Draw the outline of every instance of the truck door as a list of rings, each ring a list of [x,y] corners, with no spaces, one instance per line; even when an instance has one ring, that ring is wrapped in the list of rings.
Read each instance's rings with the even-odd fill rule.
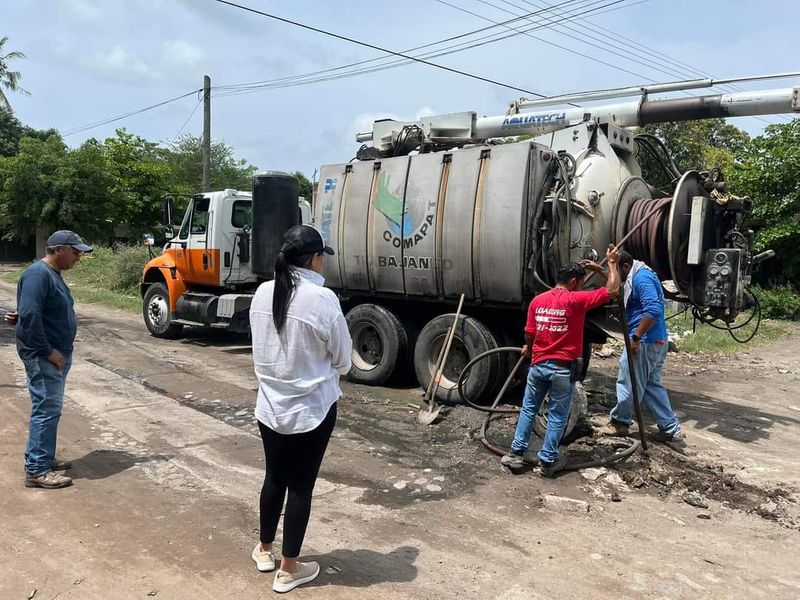
[[[250,266],[250,235],[252,202],[250,197],[234,196],[225,198],[224,207],[217,220],[220,237],[221,271],[222,286],[231,286],[256,281]]]
[[[193,198],[181,228],[178,238],[178,251],[176,255],[176,262],[183,275],[185,281],[189,283],[218,286],[220,279],[219,250],[209,246],[213,225],[213,213],[210,209],[211,201],[207,196]]]

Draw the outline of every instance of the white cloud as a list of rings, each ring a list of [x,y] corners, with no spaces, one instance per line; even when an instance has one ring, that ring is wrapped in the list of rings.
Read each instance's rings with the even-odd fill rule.
[[[199,82],[202,72],[201,68],[205,55],[200,47],[184,40],[176,39],[163,42],[158,52],[151,52],[147,55],[138,55],[122,45],[115,45],[109,50],[97,51],[81,60],[82,66],[89,71],[104,78],[127,83],[146,81],[166,81]]]
[[[68,14],[80,20],[91,22],[99,20],[101,13],[101,9],[98,3],[87,0],[60,0],[60,7]]]

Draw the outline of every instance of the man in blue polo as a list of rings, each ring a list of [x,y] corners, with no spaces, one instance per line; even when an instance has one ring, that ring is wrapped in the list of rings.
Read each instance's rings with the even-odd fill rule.
[[[639,397],[659,427],[654,439],[668,443],[684,442],[684,437],[680,425],[672,409],[667,392],[661,382],[662,372],[668,349],[663,290],[658,276],[642,261],[634,260],[628,252],[620,251],[619,270],[624,282],[624,301]],[[627,353],[622,351],[616,387],[618,404],[611,410],[609,422],[600,430],[605,434],[623,436],[628,435],[629,426],[635,420]]]
[[[62,272],[72,268],[84,254],[93,251],[75,232],[63,230],[54,233],[48,238],[45,258],[28,267],[19,279],[17,291],[17,312],[6,316],[6,323],[16,322],[16,344],[18,353],[25,366],[27,383],[32,403],[28,442],[25,453],[25,486],[50,489],[65,487],[72,483],[71,478],[57,472],[68,469],[71,464],[55,460],[58,425],[63,403],[65,381],[71,365],[73,348],[77,325],[72,296],[62,277]]]

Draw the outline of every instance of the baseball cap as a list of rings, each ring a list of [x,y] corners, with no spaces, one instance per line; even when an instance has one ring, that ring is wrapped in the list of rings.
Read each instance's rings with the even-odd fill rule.
[[[329,255],[334,255],[333,249],[324,244],[324,240],[320,232],[310,225],[299,225],[291,228],[284,234],[281,251],[285,253],[290,253],[300,255],[325,253]]]
[[[86,244],[83,241],[75,232],[67,230],[59,230],[50,235],[46,243],[46,247],[65,246],[69,246],[73,247],[79,251],[87,253],[93,251],[93,247]]]

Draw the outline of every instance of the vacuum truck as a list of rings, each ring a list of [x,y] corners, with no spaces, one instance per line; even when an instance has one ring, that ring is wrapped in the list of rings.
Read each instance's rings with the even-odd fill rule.
[[[351,162],[323,166],[313,204],[313,222],[336,253],[325,262],[325,284],[339,294],[353,340],[353,367],[348,378],[362,384],[381,385],[410,365],[420,385],[427,388],[462,294],[464,305],[436,395],[439,402],[457,401],[459,374],[471,359],[495,347],[521,345],[526,308],[532,297],[553,285],[556,269],[567,262],[599,257],[609,245],[618,243],[657,272],[669,297],[690,305],[700,319],[727,328],[750,303],[748,288],[753,264],[766,256],[751,253],[752,234],[745,222],[752,203],[729,192],[720,172],[678,171],[662,141],[629,128],[652,123],[763,114],[798,113],[798,88],[654,100],[651,95],[742,81],[704,79],[513,102],[505,115],[482,117],[472,112],[427,116],[416,122],[375,121],[371,131],[356,135],[361,147]],[[231,190],[196,196],[164,253],[146,265],[141,286],[144,320],[154,336],[176,336],[184,325],[246,330],[249,305],[255,286],[269,278],[283,231],[309,219],[307,205],[298,207],[296,182],[284,173],[265,173],[255,177],[252,195]],[[470,398],[488,398],[505,379],[511,365],[497,353],[472,368],[464,385]],[[587,319],[585,366],[593,343],[603,342],[618,329],[609,309],[598,309]],[[643,179],[636,152],[648,152],[672,184],[661,190]],[[633,100],[583,107],[574,103],[635,96]],[[500,143],[521,136],[530,138],[512,143]]]
[[[700,320],[731,328],[738,314],[754,302],[747,290],[754,262],[770,255],[752,256],[752,232],[744,225],[752,203],[729,192],[720,172],[679,172],[662,141],[627,128],[668,121],[798,112],[798,88],[657,100],[651,94],[722,83],[703,80],[598,92],[512,104],[506,115],[481,117],[471,112],[429,116],[414,122],[375,120],[371,131],[358,134],[357,142],[364,142],[353,162],[323,166],[314,206],[315,224],[336,254],[325,265],[326,284],[339,293],[353,339],[353,365],[349,379],[364,384],[383,384],[401,367],[410,363],[422,388],[427,388],[462,294],[465,305],[436,394],[438,402],[457,402],[459,374],[470,359],[498,346],[521,346],[527,306],[533,296],[553,286],[556,269],[567,262],[596,257],[625,239],[624,248],[656,270],[670,298],[692,305]],[[498,354],[476,364],[464,383],[470,398],[490,398],[506,377],[509,367]],[[620,330],[608,309],[599,309],[587,319],[585,367],[593,344]],[[643,179],[636,148],[653,155],[672,183],[667,189],[658,189]],[[635,100],[590,107],[551,108],[569,103],[635,95]],[[514,143],[491,143],[523,134],[532,138]]]

